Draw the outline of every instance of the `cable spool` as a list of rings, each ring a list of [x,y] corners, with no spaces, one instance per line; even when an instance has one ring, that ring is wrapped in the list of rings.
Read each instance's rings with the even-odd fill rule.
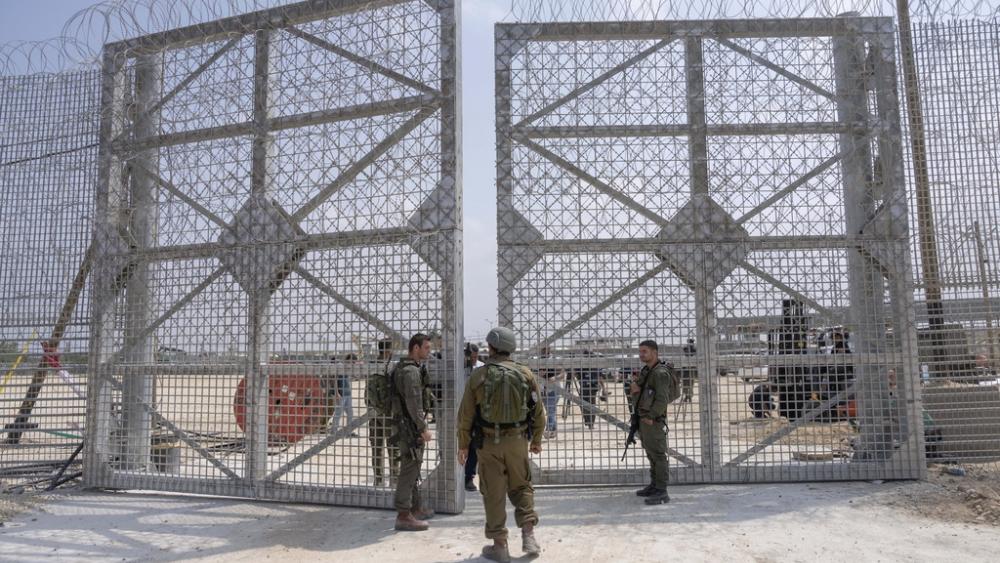
[[[335,402],[333,394],[328,394],[319,376],[296,374],[294,375],[273,375],[269,377],[268,394],[268,446],[283,446],[297,443],[307,436],[325,431],[327,423],[333,412]],[[240,429],[246,433],[246,377],[239,382],[234,398],[233,405],[236,422]]]

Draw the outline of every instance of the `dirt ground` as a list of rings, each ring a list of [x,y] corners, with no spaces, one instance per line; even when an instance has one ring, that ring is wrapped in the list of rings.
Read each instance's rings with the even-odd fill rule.
[[[948,471],[958,469],[958,466],[930,465],[927,481],[914,483],[900,489],[894,494],[883,499],[886,506],[902,509],[912,514],[924,515],[943,522],[979,524],[1000,527],[1000,464],[961,465],[964,476],[951,475]]]
[[[673,487],[671,504],[647,508],[627,488],[539,489],[536,495],[541,521],[536,535],[543,546],[542,561],[697,561],[812,561],[833,559],[859,561],[993,561],[1000,546],[1000,472],[994,467],[965,467],[966,476],[947,475],[936,465],[925,482],[887,482],[817,483]],[[271,503],[173,495],[65,490],[43,497],[25,495],[0,497],[4,523],[0,530],[0,561],[167,561],[190,560],[234,561],[297,560],[384,562],[481,561],[483,513],[478,496],[469,497],[464,514],[435,518],[431,532],[404,535],[391,530],[392,512],[379,510]],[[520,561],[520,537],[512,532],[512,555]]]

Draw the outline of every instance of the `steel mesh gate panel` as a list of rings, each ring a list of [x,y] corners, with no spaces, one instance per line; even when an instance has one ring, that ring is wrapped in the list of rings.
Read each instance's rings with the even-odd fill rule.
[[[461,364],[461,277],[456,95],[456,6],[450,0],[315,0],[109,45],[104,50],[100,166],[94,267],[87,481],[92,486],[154,489],[380,507],[391,506],[393,485],[385,438],[392,432],[364,404],[365,379],[385,366],[375,358],[377,340],[390,339],[398,359],[412,333],[433,332],[438,356],[429,370],[439,395],[433,444],[427,448],[424,482],[434,509],[454,512],[463,508],[454,452],[455,372]]]
[[[89,298],[86,281],[89,270],[88,249],[91,234],[96,173],[99,90],[100,77],[97,71],[87,70],[58,74],[0,77],[0,241],[0,359],[0,481],[37,473],[54,464],[62,465],[83,442],[85,411]]]
[[[625,390],[639,366],[635,345],[652,337],[682,377],[685,397],[667,412],[672,480],[696,482],[918,477],[923,470],[906,201],[901,154],[892,21],[887,19],[840,19],[499,25],[496,33],[500,321],[519,332],[522,358],[547,382],[548,438],[537,468],[542,483],[614,483],[646,480],[641,450],[619,460],[629,413]]]

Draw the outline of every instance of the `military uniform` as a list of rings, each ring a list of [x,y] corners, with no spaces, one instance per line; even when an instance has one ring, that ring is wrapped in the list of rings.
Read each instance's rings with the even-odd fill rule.
[[[667,438],[666,409],[669,402],[669,386],[674,375],[664,363],[658,362],[654,367],[644,366],[640,372],[637,383],[641,391],[640,396],[634,396],[634,405],[641,419],[639,424],[640,438],[650,464],[651,484],[637,494],[641,496],[660,498],[656,494],[660,492],[665,496],[668,478]],[[647,420],[652,420],[653,424],[647,424]]]
[[[515,508],[515,518],[518,527],[533,526],[539,521],[534,506],[534,494],[528,457],[529,446],[540,446],[545,428],[545,410],[539,398],[539,388],[534,375],[529,368],[507,359],[490,358],[485,365],[474,370],[468,380],[458,413],[457,433],[459,449],[470,449],[473,427],[481,418],[477,416],[485,394],[484,383],[490,364],[501,364],[519,371],[526,378],[535,400],[524,426],[499,430],[499,436],[494,428],[480,425],[478,431],[483,437],[478,454],[480,490],[483,497],[486,516],[485,534],[487,538],[506,541],[508,534],[506,523],[506,497],[510,498]]]
[[[394,392],[393,397],[394,428],[395,432],[391,440],[399,450],[400,458],[400,465],[394,504],[397,511],[413,511],[422,507],[418,486],[424,447],[420,436],[427,429],[426,414],[424,406],[424,389],[421,366],[411,359],[407,358],[400,361],[393,373]]]
[[[388,457],[389,467],[390,483],[395,483],[399,472],[398,448],[390,444],[389,440],[394,432],[394,419],[375,414],[369,421],[368,426],[368,436],[372,453],[371,462],[375,477],[376,486],[382,486],[385,482],[384,468],[386,453]]]

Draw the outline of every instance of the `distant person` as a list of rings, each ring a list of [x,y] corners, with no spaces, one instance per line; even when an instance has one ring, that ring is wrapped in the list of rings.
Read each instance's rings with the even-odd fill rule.
[[[348,354],[344,359],[342,367],[335,376],[337,404],[332,418],[331,431],[335,432],[339,427],[339,421],[343,413],[345,419],[345,425],[349,427],[353,422],[352,379],[350,373],[352,369],[352,363],[357,361],[357,356],[353,354]],[[352,431],[349,437],[358,437],[357,433]]]
[[[769,418],[776,405],[772,395],[770,384],[765,383],[755,387],[748,397],[748,405],[752,413],[754,418],[759,419]]]
[[[587,366],[576,369],[580,392],[580,399],[590,405],[595,405],[601,386],[601,371],[599,367],[595,366]],[[580,405],[583,420],[586,427],[592,430],[594,427],[595,418],[594,407],[587,407]],[[584,350],[583,354],[587,359],[592,361],[596,359],[596,355],[590,350]]]
[[[693,390],[694,382],[697,377],[697,368],[693,366],[686,366],[680,370],[682,391],[681,402],[691,402],[693,399]],[[684,356],[688,358],[696,358],[697,352],[694,338],[688,338],[687,342],[682,349]]]
[[[382,339],[377,344],[377,371],[369,376],[365,397],[367,405],[374,411],[368,423],[368,437],[372,452],[371,462],[375,478],[375,486],[385,485],[384,459],[388,456],[389,468],[389,484],[394,486],[399,471],[398,448],[389,443],[393,425],[391,414],[391,392],[389,385],[392,357],[392,339]]]
[[[476,440],[473,440],[469,448],[468,459],[464,467],[465,483],[465,490],[469,492],[476,492],[477,488],[474,481],[476,476],[478,461]],[[480,366],[478,345],[470,343],[466,343],[465,350],[465,366],[466,384],[473,370]]]
[[[543,437],[547,439],[556,439],[558,427],[557,420],[557,410],[561,388],[561,381],[565,379],[565,373],[557,367],[547,366],[538,370],[539,379],[543,386],[544,403],[547,416],[545,431]],[[551,349],[547,346],[540,351],[540,360],[552,359]]]

